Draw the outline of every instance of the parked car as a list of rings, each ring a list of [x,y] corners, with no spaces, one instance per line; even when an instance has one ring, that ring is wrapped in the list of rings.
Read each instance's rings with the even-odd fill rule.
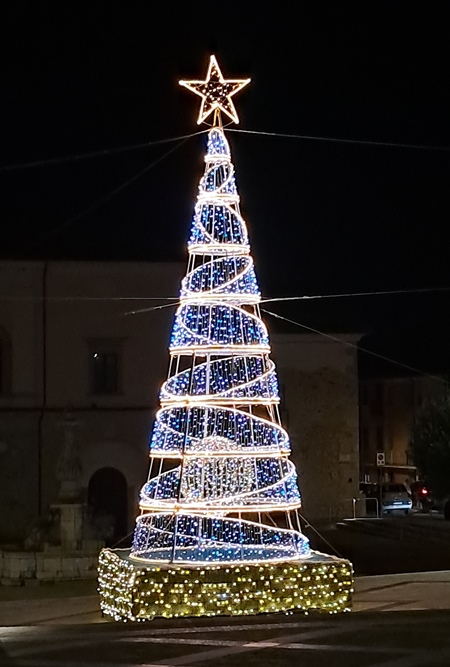
[[[407,515],[412,509],[413,504],[411,495],[404,484],[394,483],[386,483],[381,485],[381,513],[386,514],[396,512],[402,512]]]
[[[411,495],[404,484],[396,483],[385,483],[381,484],[367,483],[360,483],[360,490],[366,497],[366,511],[368,515],[389,514],[399,512],[407,514],[412,510],[413,503]]]

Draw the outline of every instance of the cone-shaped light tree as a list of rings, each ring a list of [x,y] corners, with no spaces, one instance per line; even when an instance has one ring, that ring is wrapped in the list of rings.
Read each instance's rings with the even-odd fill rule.
[[[200,181],[189,241],[187,274],[183,280],[171,337],[169,373],[160,393],[160,403],[150,443],[150,473],[142,491],[133,544],[126,563],[115,565],[111,551],[100,558],[100,588],[106,598],[113,596],[107,573],[118,581],[129,575],[137,592],[136,577],[147,575],[135,567],[150,568],[153,573],[172,567],[173,587],[165,580],[162,592],[156,576],[152,580],[163,599],[154,601],[152,614],[252,613],[312,605],[292,602],[300,585],[289,584],[275,597],[248,596],[247,584],[234,590],[253,603],[247,609],[230,607],[230,593],[215,588],[227,585],[236,573],[225,567],[263,568],[296,562],[293,570],[283,569],[293,583],[306,568],[300,564],[317,560],[317,554],[311,552],[307,538],[302,534],[297,512],[301,502],[295,466],[291,463],[289,438],[280,421],[277,373],[270,355],[269,336],[258,309],[261,296],[254,269],[246,226],[241,211],[229,146],[221,122],[221,111],[237,123],[237,116],[231,97],[250,80],[224,80],[216,60],[212,55],[206,80],[179,82],[203,98],[198,122],[213,114],[213,124],[208,134],[204,174]],[[189,602],[192,591],[179,598],[179,586],[186,585],[192,572],[198,585],[199,567],[218,568],[222,573],[204,581],[207,588],[196,594],[200,602]],[[148,617],[148,590],[133,601],[142,605],[139,613],[120,610],[116,601],[102,604],[104,610],[119,618]],[[332,612],[348,606],[348,593],[339,604],[334,600],[327,605]],[[341,576],[349,578],[349,565],[345,560]],[[167,593],[178,593],[167,604]],[[327,607],[323,600],[317,607]],[[324,599],[328,599],[328,582]]]
[[[296,470],[289,458],[290,450],[288,434],[280,425],[278,381],[274,363],[270,358],[269,336],[259,313],[260,292],[255,274],[245,222],[240,212],[235,176],[228,143],[221,126],[220,108],[238,121],[229,93],[237,90],[248,81],[224,82],[216,60],[212,56],[206,82],[182,82],[187,87],[203,95],[199,121],[213,111],[214,123],[208,134],[205,171],[200,183],[188,246],[189,256],[187,274],[183,281],[171,339],[169,376],[160,393],[161,408],[157,415],[150,446],[151,463],[148,483],[142,488],[140,506],[143,514],[138,518],[132,551],[132,558],[179,563],[276,561],[302,558],[309,555],[308,541],[300,531],[296,510],[301,505]]]

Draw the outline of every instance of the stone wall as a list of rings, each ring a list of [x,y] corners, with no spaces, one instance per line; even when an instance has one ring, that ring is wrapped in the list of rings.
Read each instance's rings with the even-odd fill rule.
[[[292,447],[292,457],[299,471],[299,480],[303,503],[302,512],[308,519],[318,522],[331,520],[352,515],[352,498],[359,497],[359,447],[357,349],[318,336],[300,335],[277,335],[273,337],[274,357],[277,363],[282,392],[281,411],[283,423],[290,435]],[[350,342],[355,343],[359,337],[336,335]]]
[[[23,412],[11,411],[1,411],[0,416],[0,440],[2,444],[2,450],[0,454],[0,544],[15,542],[23,537],[25,533],[38,519],[39,514],[38,507],[39,492],[38,483],[39,455],[39,411],[28,410]]]
[[[0,551],[0,585],[20,585],[31,580],[43,581],[55,581],[89,579],[96,579],[97,572],[98,553],[102,545],[102,543],[86,545],[86,550],[81,551],[65,552],[58,550],[53,550],[38,552],[24,552]]]

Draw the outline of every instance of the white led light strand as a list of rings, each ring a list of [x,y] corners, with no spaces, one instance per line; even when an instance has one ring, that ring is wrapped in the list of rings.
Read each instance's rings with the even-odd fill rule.
[[[309,557],[309,542],[300,531],[294,529],[290,514],[301,506],[295,466],[288,459],[290,448],[288,434],[281,426],[278,413],[279,395],[275,364],[269,357],[270,349],[268,333],[259,313],[260,292],[250,252],[246,226],[239,209],[239,199],[228,144],[221,127],[215,126],[209,131],[204,175],[201,180],[188,247],[189,259],[187,275],[182,281],[179,306],[175,316],[170,346],[171,362],[168,378],[160,390],[161,409],[157,413],[150,446],[151,465],[149,479],[141,491],[140,507],[143,514],[138,518],[131,555],[134,559],[153,562],[202,564],[206,562],[235,563],[275,562]],[[285,516],[283,527],[277,527],[278,516]]]
[[[145,621],[160,617],[239,615],[315,610],[333,614],[350,610],[353,588],[352,567],[349,561],[311,551],[299,524],[300,495],[287,432],[281,427],[276,366],[270,358],[269,336],[260,314],[261,297],[250,252],[246,226],[239,209],[239,200],[229,148],[221,125],[221,111],[238,123],[232,97],[250,80],[224,79],[215,57],[211,55],[206,80],[179,82],[202,98],[198,123],[213,113],[213,127],[208,133],[205,171],[200,183],[188,247],[189,257],[171,337],[169,373],[160,391],[160,408],[157,412],[150,444],[150,472],[140,496],[141,515],[137,519],[132,548],[100,551],[98,575],[101,610],[116,620]]]

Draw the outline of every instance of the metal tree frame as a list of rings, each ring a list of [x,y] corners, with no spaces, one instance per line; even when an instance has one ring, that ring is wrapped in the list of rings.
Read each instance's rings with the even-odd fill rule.
[[[150,472],[140,496],[140,515],[137,519],[131,552],[103,551],[100,558],[100,589],[103,610],[114,617],[146,619],[156,615],[191,615],[225,613],[257,613],[261,611],[316,608],[329,611],[348,610],[352,578],[350,563],[312,552],[299,524],[298,512],[301,502],[295,466],[289,459],[291,443],[280,421],[278,381],[274,362],[270,358],[269,336],[259,310],[261,295],[255,274],[245,222],[241,214],[230,151],[216,103],[213,127],[209,130],[204,174],[201,179],[189,240],[187,274],[183,280],[169,348],[170,360],[168,377],[160,391],[160,409],[157,414],[150,445]],[[261,580],[282,582],[262,596]],[[211,66],[219,89],[226,83]],[[194,82],[196,88],[208,89],[207,82]],[[192,602],[194,581],[197,601]],[[311,587],[311,573],[316,584]]]
[[[188,249],[189,254],[188,271],[183,281],[171,339],[169,377],[162,387],[160,396],[161,408],[157,415],[150,447],[151,462],[149,480],[142,490],[140,506],[142,514],[138,519],[131,557],[139,560],[181,563],[286,561],[310,556],[308,541],[300,531],[296,510],[300,505],[295,466],[288,460],[290,449],[288,435],[280,424],[278,384],[274,362],[269,359],[270,348],[267,331],[259,312],[260,293],[251,257],[246,226],[241,214],[228,143],[221,128],[215,125],[209,132],[204,176],[201,180]],[[278,527],[272,512],[284,514],[283,526]]]

